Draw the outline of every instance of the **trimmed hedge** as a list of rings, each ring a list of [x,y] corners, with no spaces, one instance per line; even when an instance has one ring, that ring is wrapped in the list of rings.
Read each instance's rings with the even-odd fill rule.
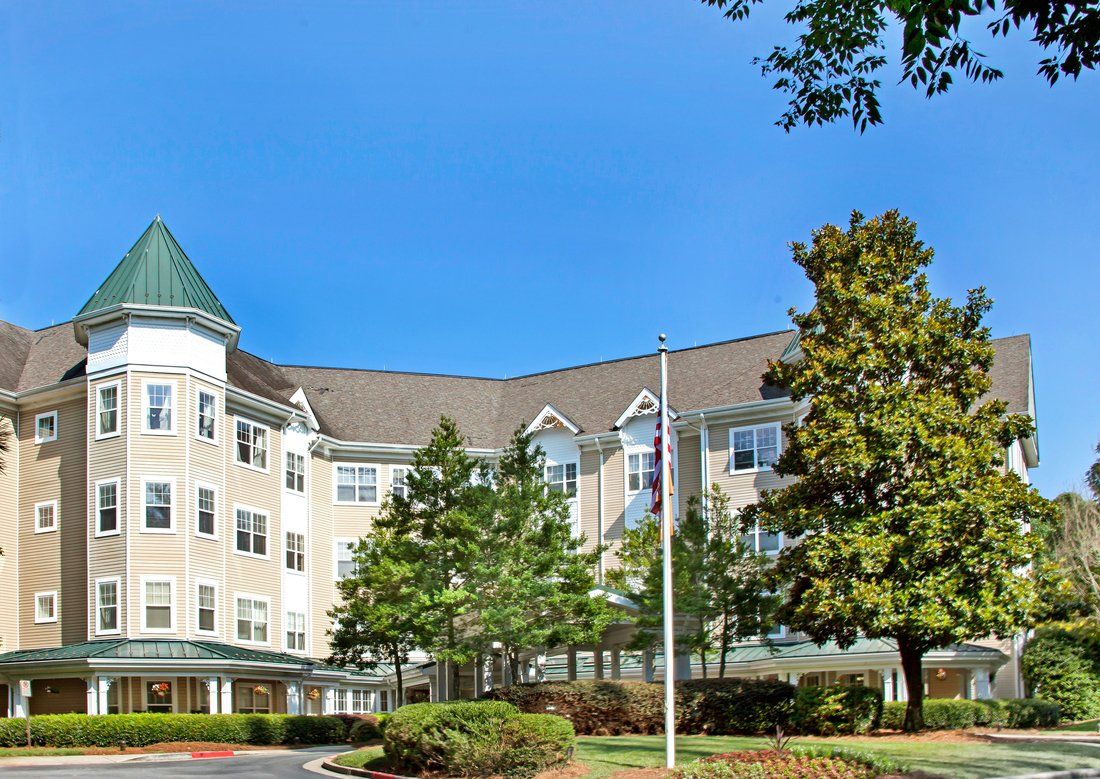
[[[339,718],[296,715],[260,714],[167,714],[151,713],[92,715],[74,713],[31,716],[31,744],[55,747],[113,747],[124,741],[129,746],[143,746],[154,743],[200,741],[219,743],[263,745],[309,743],[337,743],[346,740],[347,729]],[[0,719],[0,747],[24,746],[26,742],[26,719]]]
[[[570,720],[578,735],[615,735],[631,733],[653,734],[663,732],[664,714],[662,685],[641,682],[603,681],[584,680],[580,681],[520,684],[493,690],[485,696],[488,700],[504,701],[515,705],[521,712],[557,714]],[[676,685],[677,728],[682,734],[747,735],[769,732],[777,725],[787,723],[795,689],[785,682],[747,679],[684,680]]]
[[[1064,718],[1075,721],[1100,717],[1100,627],[1088,622],[1075,623],[1055,623],[1039,628],[1026,645],[1021,658],[1021,668],[1029,690],[1035,695],[1058,704]]]
[[[382,737],[382,728],[380,718],[375,715],[365,715],[358,715],[355,721],[351,723],[348,729],[349,740],[356,743],[379,739]]]
[[[960,729],[975,727],[1034,728],[1056,726],[1060,720],[1059,707],[1052,702],[1036,699],[992,700],[963,700],[930,698],[924,700],[923,711],[926,728],[931,730]],[[883,705],[881,728],[899,730],[903,727],[906,702],[889,702]]]
[[[866,734],[878,729],[881,720],[883,708],[882,695],[875,689],[864,687],[826,686],[809,686],[796,691],[790,723],[794,730],[801,734],[826,736]]]
[[[384,752],[396,769],[412,771],[437,771],[457,776],[492,775],[530,776],[544,769],[564,764],[571,755],[575,741],[573,728],[565,719],[551,715],[524,715],[509,703],[499,701],[457,701],[445,703],[422,703],[403,706],[387,720],[384,737]]]

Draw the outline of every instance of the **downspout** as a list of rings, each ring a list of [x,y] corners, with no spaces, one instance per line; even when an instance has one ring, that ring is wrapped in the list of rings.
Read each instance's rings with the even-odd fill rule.
[[[700,436],[701,504],[704,521],[709,521],[709,497],[708,492],[709,470],[709,431],[704,414],[700,413],[699,417],[700,423]]]
[[[602,444],[597,436],[595,441],[598,452],[597,487],[597,546],[602,545],[604,540],[604,502],[603,498],[604,484],[604,458]],[[604,553],[602,552],[598,555],[597,570],[597,584],[602,585],[604,581]]]

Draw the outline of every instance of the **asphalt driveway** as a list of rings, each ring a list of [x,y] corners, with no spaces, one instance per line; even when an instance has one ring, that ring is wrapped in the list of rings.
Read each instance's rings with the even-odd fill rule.
[[[123,779],[182,777],[271,777],[280,779],[284,777],[316,777],[319,773],[303,768],[305,764],[345,750],[338,747],[324,746],[215,759],[140,761],[126,763],[36,766],[6,766],[0,760],[0,774],[71,779],[75,777],[119,777]],[[328,772],[323,773],[329,776],[339,776]]]

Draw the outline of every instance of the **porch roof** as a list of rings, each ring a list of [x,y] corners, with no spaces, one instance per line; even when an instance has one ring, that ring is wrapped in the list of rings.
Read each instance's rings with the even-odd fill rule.
[[[166,639],[159,640],[141,639],[114,639],[89,641],[56,647],[11,651],[0,655],[0,664],[24,664],[38,662],[90,659],[179,660],[229,660],[301,667],[311,667],[318,664],[311,659],[277,652],[239,647],[212,641]]]

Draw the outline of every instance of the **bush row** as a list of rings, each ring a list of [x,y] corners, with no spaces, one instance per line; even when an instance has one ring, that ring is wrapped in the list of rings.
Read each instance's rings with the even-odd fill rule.
[[[1039,628],[1027,644],[1021,659],[1021,666],[1028,688],[1034,695],[1059,704],[1063,718],[1076,721],[1100,717],[1100,627],[1093,622],[1085,621],[1077,623],[1055,623]]]
[[[574,729],[566,719],[548,714],[522,714],[514,705],[501,701],[457,701],[446,703],[422,703],[403,706],[388,719],[384,731],[384,752],[395,769],[411,772],[435,771],[454,776],[531,776],[543,770],[565,764],[572,754],[575,743]]]
[[[1060,720],[1060,712],[1057,704],[1040,699],[984,700],[924,699],[923,712],[926,728],[936,730],[978,727],[1031,728],[1056,726]],[[906,702],[889,702],[884,705],[881,723],[881,728],[899,730],[903,727]]]
[[[37,715],[31,717],[31,742],[36,745],[59,747],[117,746],[121,741],[132,747],[167,742],[208,742],[238,744],[322,744],[343,742],[347,737],[347,727],[338,717],[265,714],[168,714],[146,713],[100,715],[74,714]],[[0,719],[0,747],[22,746],[26,744],[26,719]]]
[[[790,719],[790,726],[799,734],[829,736],[841,734],[848,735],[866,734],[879,729],[883,708],[882,696],[877,690],[865,687],[825,686],[812,686],[798,689],[796,693]]]

